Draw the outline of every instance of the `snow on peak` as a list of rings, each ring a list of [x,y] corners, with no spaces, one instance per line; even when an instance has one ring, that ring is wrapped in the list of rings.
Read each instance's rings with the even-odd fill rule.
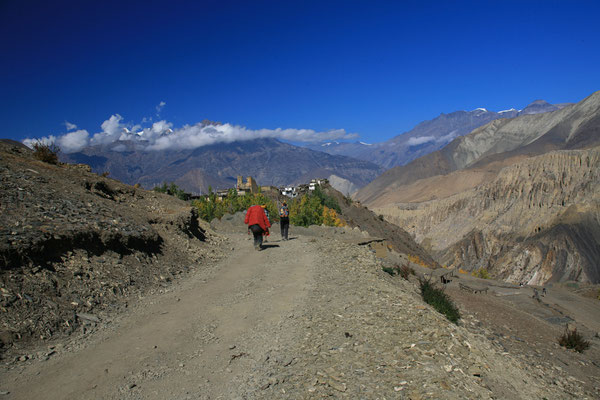
[[[362,145],[371,146],[372,144],[359,141],[360,144]]]
[[[474,110],[472,111],[478,111],[487,112],[488,110],[484,108],[477,108]]]
[[[498,112],[500,114],[509,112],[518,111],[514,108],[510,108],[512,109],[503,110]]]

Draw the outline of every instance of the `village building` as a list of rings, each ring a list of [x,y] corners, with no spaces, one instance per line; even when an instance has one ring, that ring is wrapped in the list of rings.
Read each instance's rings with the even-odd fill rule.
[[[229,189],[218,189],[215,194],[218,200],[221,201],[228,196],[229,192]]]
[[[247,177],[247,181],[245,184],[243,181],[243,177],[241,176],[237,176],[237,182],[236,186],[237,194],[240,195],[244,195],[245,193],[249,193],[253,194],[259,192],[259,187],[253,177]]]
[[[281,189],[280,188],[280,193],[285,196],[292,198],[296,197],[297,195],[296,188],[293,186],[287,186]]]

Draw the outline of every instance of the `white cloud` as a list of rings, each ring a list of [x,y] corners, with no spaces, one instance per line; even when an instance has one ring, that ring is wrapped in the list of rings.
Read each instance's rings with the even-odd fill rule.
[[[127,125],[122,123],[123,117],[118,114],[115,114],[101,124],[102,132],[94,134],[91,140],[91,145],[98,145],[109,144],[119,140],[128,140],[132,134]]]
[[[308,129],[269,129],[251,130],[244,127],[229,124],[215,125],[205,125],[201,123],[190,125],[171,131],[170,124],[163,126],[158,138],[155,130],[156,122],[153,126],[153,133],[154,142],[148,146],[148,150],[182,149],[196,148],[217,143],[228,143],[236,141],[243,141],[256,139],[273,138],[287,140],[294,142],[320,142],[324,140],[355,139],[359,135],[346,133],[344,129],[333,130],[325,132],[318,132]],[[146,139],[146,129],[141,137]]]
[[[439,143],[448,143],[458,136],[457,134],[457,130],[455,130],[445,135],[440,137],[436,139],[436,142]]]
[[[320,132],[310,129],[266,129],[252,130],[242,126],[227,124],[211,124],[199,123],[192,125],[186,125],[180,128],[174,129],[172,123],[165,120],[155,122],[149,127],[142,129],[140,125],[125,124],[121,115],[115,114],[101,124],[102,131],[90,136],[87,131],[82,130],[66,133],[61,136],[50,136],[41,140],[50,140],[58,144],[66,153],[78,151],[89,145],[107,145],[119,141],[132,141],[137,142],[138,147],[149,151],[156,150],[172,150],[191,149],[218,143],[229,143],[237,141],[272,138],[285,140],[293,142],[316,143],[331,140],[347,140],[359,138],[357,134],[348,133],[343,129],[339,129]],[[26,139],[25,144],[35,142],[35,139]]]
[[[47,137],[43,137],[38,139],[32,139],[28,138],[23,141],[24,144],[31,148],[33,148],[34,143],[40,143],[48,145],[54,144],[58,146],[61,152],[67,153],[71,153],[79,151],[89,145],[89,133],[85,130],[77,130],[77,131],[66,133],[61,136],[57,136],[51,135]]]
[[[64,124],[68,132],[69,131],[77,129],[77,125],[69,122],[68,121],[64,121]]]
[[[70,132],[62,136],[58,140],[58,145],[62,151],[66,153],[70,153],[79,151],[85,147],[89,145],[89,133],[85,130],[76,130],[78,131]]]
[[[429,142],[435,141],[435,137],[433,136],[422,136],[420,137],[412,137],[408,139],[407,143],[409,146],[413,146],[423,144]]]
[[[162,101],[155,107],[156,109],[156,115],[159,116],[162,110],[166,104],[166,102]]]
[[[29,147],[29,148],[33,148],[34,144],[38,143],[46,145],[50,145],[56,143],[57,138],[53,135],[47,136],[49,137],[35,138],[34,139],[28,138],[24,139],[22,143]]]

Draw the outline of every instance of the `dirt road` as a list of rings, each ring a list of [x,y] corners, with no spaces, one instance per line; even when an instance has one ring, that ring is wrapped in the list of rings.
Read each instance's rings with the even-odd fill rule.
[[[402,398],[470,399],[483,398],[516,399],[544,398],[579,399],[595,397],[600,386],[597,376],[573,375],[554,363],[556,358],[587,371],[595,367],[588,355],[580,355],[552,346],[548,357],[535,358],[517,349],[514,354],[507,349],[504,336],[498,336],[465,309],[460,326],[452,324],[422,301],[414,278],[408,281],[385,274],[373,251],[348,239],[336,240],[307,231],[286,242],[271,237],[264,251],[255,252],[247,235],[228,234],[228,257],[212,266],[200,268],[161,294],[145,297],[105,328],[87,337],[79,337],[69,349],[56,348],[46,361],[38,359],[18,363],[16,368],[4,370],[0,376],[1,399],[249,399],[299,399],[327,397],[353,399]]]
[[[10,399],[28,399],[37,398],[52,399],[133,398],[172,399],[194,394],[191,398],[227,398],[231,383],[242,371],[231,361],[249,355],[248,343],[265,333],[265,329],[301,305],[315,265],[315,252],[303,251],[305,240],[298,239],[280,243],[265,243],[268,247],[260,252],[255,251],[245,235],[232,236],[230,256],[210,271],[199,271],[188,280],[164,295],[144,299],[136,310],[119,321],[110,330],[92,338],[85,348],[75,353],[60,355],[42,363],[35,364],[5,376],[1,389],[10,392]],[[286,258],[291,248],[294,255],[293,259]]]

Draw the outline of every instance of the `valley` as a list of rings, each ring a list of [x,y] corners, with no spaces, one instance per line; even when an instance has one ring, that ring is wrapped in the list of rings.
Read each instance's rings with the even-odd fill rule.
[[[407,398],[596,398],[600,392],[600,309],[598,301],[600,224],[598,93],[577,104],[546,113],[493,121],[402,167],[390,169],[355,193],[356,201],[326,185],[323,189],[338,202],[346,227],[292,227],[290,242],[279,241],[276,223],[263,251],[254,252],[240,212],[209,223],[198,218],[198,210],[173,197],[125,184],[84,164],[50,164],[34,159],[31,150],[16,142],[0,142],[0,177],[2,181],[2,260],[1,393],[8,398],[208,399],[229,398],[377,398],[403,396]],[[218,145],[204,150],[201,157],[188,152],[173,153],[172,165],[157,168],[154,176],[181,183],[188,179],[201,186],[220,183],[258,153]],[[325,158],[307,149],[310,167],[290,168],[296,178],[283,174],[281,179],[305,179],[315,173],[337,177],[332,181],[347,188],[370,181],[382,169],[347,158]],[[431,278],[460,310],[460,322],[453,324],[422,299],[419,285]],[[285,151],[271,155],[271,148],[290,149],[275,140],[257,144],[266,161],[257,171],[257,176],[284,163]],[[148,154],[118,153],[118,162],[90,152],[72,159],[126,168],[128,157],[148,158]],[[566,329],[577,329],[591,346],[581,354],[557,344]],[[416,272],[405,280],[384,271],[402,265]],[[224,169],[224,175],[205,172],[209,168]],[[434,276],[449,276],[441,285]],[[227,159],[230,169],[216,164]]]
[[[404,166],[391,169],[357,192],[355,197],[391,222],[404,228],[442,264],[472,272],[484,269],[496,278],[515,283],[524,282],[537,285],[555,282],[573,281],[587,283],[599,283],[600,238],[599,177],[598,153],[600,140],[600,91],[579,102],[552,112],[495,120],[454,141],[439,151],[431,153]]]

